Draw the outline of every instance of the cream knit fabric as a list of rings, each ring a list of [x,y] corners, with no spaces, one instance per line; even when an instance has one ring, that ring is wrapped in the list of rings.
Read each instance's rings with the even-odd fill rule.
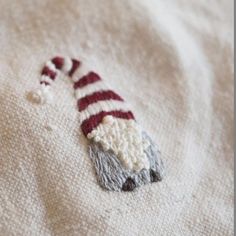
[[[233,1],[177,0],[173,1],[139,0],[78,0],[64,1],[54,0],[16,1],[0,0],[1,15],[0,20],[0,167],[0,236],[17,235],[130,235],[233,235],[233,47]],[[44,62],[58,54],[82,59],[95,70],[121,95],[129,102],[139,122],[159,146],[166,164],[166,177],[162,182],[145,186],[132,193],[107,192],[101,189],[97,183],[92,163],[88,157],[86,141],[80,129],[79,116],[70,82],[67,78],[62,78],[54,84],[54,102],[50,105],[41,106],[30,103],[27,98],[28,94],[38,83],[41,68]]]

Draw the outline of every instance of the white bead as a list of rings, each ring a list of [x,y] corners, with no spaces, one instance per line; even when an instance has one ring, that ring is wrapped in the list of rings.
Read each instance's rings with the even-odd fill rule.
[[[114,123],[114,118],[110,115],[108,115],[104,117],[102,121],[103,124],[109,124],[110,125]]]

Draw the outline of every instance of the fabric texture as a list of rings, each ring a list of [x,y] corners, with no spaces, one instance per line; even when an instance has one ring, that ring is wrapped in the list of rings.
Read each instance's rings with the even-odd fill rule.
[[[0,194],[0,235],[130,235],[233,235],[233,126],[233,1],[175,0],[156,1],[128,0],[73,0],[69,1],[51,0],[32,0],[16,1],[0,0],[1,17],[0,34]],[[55,55],[67,55],[73,58],[79,58],[96,71],[123,97],[128,101],[139,122],[159,147],[166,165],[166,175],[162,182],[144,186],[131,193],[106,192],[97,183],[93,166],[88,156],[86,141],[80,128],[79,116],[69,80],[62,78],[55,83],[53,91],[55,102],[44,106],[35,106],[27,100],[28,92],[35,88],[38,81],[43,63]]]

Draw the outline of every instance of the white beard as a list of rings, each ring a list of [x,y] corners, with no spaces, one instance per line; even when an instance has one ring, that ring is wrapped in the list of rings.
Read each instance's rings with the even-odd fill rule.
[[[145,152],[150,145],[150,141],[143,139],[142,131],[134,120],[127,120],[111,117],[113,116],[106,116],[101,124],[95,129],[87,135],[88,139],[91,139],[96,142],[100,143],[105,151],[112,150],[117,157],[125,168],[129,170],[137,171],[137,172],[143,169],[150,169],[150,164],[148,158]]]

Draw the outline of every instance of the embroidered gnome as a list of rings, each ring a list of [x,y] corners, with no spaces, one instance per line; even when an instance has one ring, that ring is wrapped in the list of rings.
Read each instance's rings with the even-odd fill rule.
[[[62,71],[72,79],[80,116],[81,128],[84,135],[88,140],[89,151],[89,155],[95,167],[98,181],[103,188],[114,191],[131,191],[140,186],[148,183],[160,181],[163,176],[163,164],[161,158],[160,153],[148,135],[143,131],[135,120],[134,116],[122,97],[121,97],[106,85],[99,75],[93,71],[88,69],[78,60],[68,58],[56,57],[47,62],[42,71],[40,81],[40,87],[33,96],[34,100],[40,103],[45,103],[52,99],[50,89],[52,84]]]

